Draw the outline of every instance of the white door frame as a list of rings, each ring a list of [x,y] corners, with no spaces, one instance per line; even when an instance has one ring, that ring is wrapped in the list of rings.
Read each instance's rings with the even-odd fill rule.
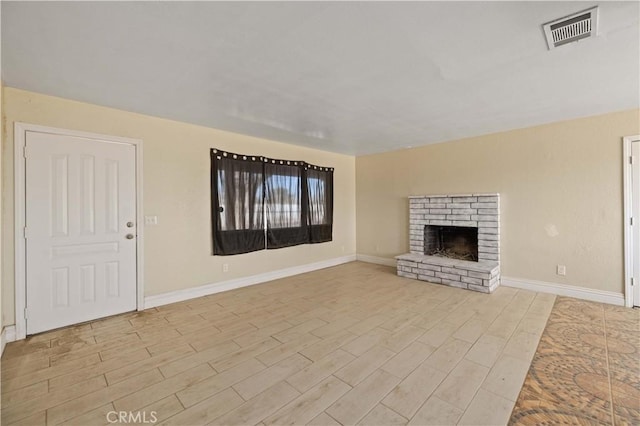
[[[632,148],[632,142],[636,141],[640,141],[640,135],[628,136],[623,138],[623,185],[624,207],[624,217],[623,221],[624,233],[624,271],[625,307],[632,307],[634,303],[638,305],[640,301],[633,301],[632,279],[633,275],[633,264],[634,250],[640,250],[640,247],[633,247],[633,228],[631,223],[632,213],[632,197],[633,193],[632,189],[632,166],[631,162]],[[640,226],[638,222],[635,226]],[[635,283],[635,285],[640,285],[640,283]]]
[[[26,321],[25,317],[26,299],[26,250],[24,228],[25,230],[26,198],[26,162],[25,151],[27,131],[100,140],[133,145],[135,149],[136,161],[136,213],[137,227],[136,249],[137,311],[144,310],[144,279],[143,232],[144,228],[143,209],[143,175],[142,171],[143,163],[143,140],[48,127],[20,122],[14,122],[14,239],[15,261],[15,315],[16,341],[26,338]]]

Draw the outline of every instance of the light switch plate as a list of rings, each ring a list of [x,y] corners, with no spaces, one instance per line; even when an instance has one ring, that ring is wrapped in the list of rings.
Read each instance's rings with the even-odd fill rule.
[[[158,217],[156,216],[145,216],[145,225],[157,225],[158,223]]]

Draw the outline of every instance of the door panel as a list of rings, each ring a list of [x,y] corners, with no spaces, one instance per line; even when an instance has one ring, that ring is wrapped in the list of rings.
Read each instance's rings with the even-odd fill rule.
[[[55,328],[129,311],[136,309],[136,259],[135,220],[136,216],[135,147],[131,145],[84,138],[27,131],[26,136],[26,213],[27,335]],[[135,225],[129,228],[125,225],[130,221]],[[135,238],[127,239],[127,234],[132,234]]]
[[[632,144],[632,155],[633,159],[632,166],[632,210],[633,224],[632,228],[633,240],[633,270],[634,286],[632,287],[633,297],[633,306],[640,306],[640,141],[634,141]]]

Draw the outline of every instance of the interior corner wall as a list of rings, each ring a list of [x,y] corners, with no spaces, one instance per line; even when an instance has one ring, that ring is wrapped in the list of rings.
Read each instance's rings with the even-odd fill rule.
[[[15,322],[14,301],[13,125],[18,122],[139,139],[143,140],[143,193],[144,215],[158,215],[159,225],[145,227],[144,241],[145,295],[150,296],[279,270],[355,254],[355,157],[261,139],[200,126],[83,103],[5,87],[4,92],[4,110],[6,131],[3,135],[2,184],[2,271],[4,326]],[[304,161],[334,168],[334,217],[333,242],[303,245],[275,250],[266,250],[234,256],[212,256],[210,197],[210,162],[209,149],[214,147],[233,152]],[[223,263],[228,264],[229,272],[223,273]]]
[[[408,195],[419,195],[499,192],[501,197],[501,255],[502,275],[506,277],[562,284],[620,293],[624,292],[623,273],[623,209],[622,140],[624,136],[640,134],[640,109],[620,112],[533,127],[381,154],[356,157],[356,196],[357,254],[388,258],[408,252]],[[566,276],[555,275],[558,264],[566,266]]]

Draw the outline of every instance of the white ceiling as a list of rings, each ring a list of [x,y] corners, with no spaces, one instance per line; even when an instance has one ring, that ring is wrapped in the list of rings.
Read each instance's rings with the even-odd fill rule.
[[[541,27],[542,23],[598,4],[591,2],[298,2],[215,2],[2,2],[2,79],[9,86],[331,151],[358,155],[387,151],[596,114],[640,107],[640,11],[638,2],[600,2],[600,36],[548,52]]]

